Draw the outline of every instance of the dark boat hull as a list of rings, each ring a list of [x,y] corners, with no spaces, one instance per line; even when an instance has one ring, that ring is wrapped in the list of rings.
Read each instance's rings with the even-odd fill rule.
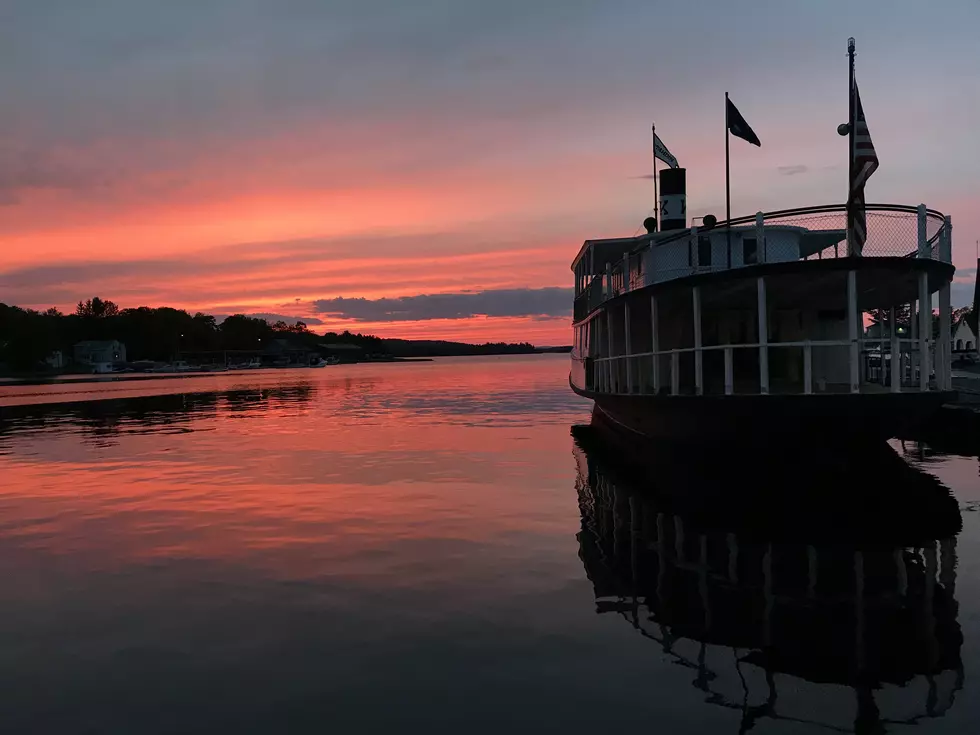
[[[772,445],[809,443],[836,444],[844,440],[865,443],[883,441],[912,431],[935,415],[942,405],[956,397],[954,392],[856,394],[695,396],[611,395],[585,391],[571,384],[577,394],[595,400],[596,418],[610,429],[650,440],[707,443],[724,443]]]

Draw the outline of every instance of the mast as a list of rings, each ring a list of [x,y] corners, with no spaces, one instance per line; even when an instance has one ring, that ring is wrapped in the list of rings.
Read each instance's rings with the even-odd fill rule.
[[[729,104],[729,96],[727,91],[725,94],[725,164],[726,186],[726,223],[727,265],[730,270],[731,266],[731,240],[730,223],[731,217],[730,194],[730,164],[729,141],[729,118],[728,114]]]
[[[654,202],[654,217],[656,224],[656,229],[658,232],[660,228],[659,221],[659,202],[658,193],[657,170],[657,158],[656,143],[655,122],[652,126],[652,133],[653,137],[652,141],[653,161]]]
[[[848,94],[849,104],[848,132],[849,136],[848,157],[848,176],[847,215],[847,233],[848,255],[854,255],[853,213],[853,193],[852,189],[854,178],[854,159],[856,132],[854,82],[854,70],[855,40],[852,36],[848,41],[849,75],[849,90]]]

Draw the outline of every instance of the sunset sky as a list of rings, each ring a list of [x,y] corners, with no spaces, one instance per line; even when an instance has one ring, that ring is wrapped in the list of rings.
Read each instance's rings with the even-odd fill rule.
[[[763,141],[760,149],[733,139],[733,214],[845,200],[847,172],[846,142],[834,129],[847,118],[846,37],[856,36],[861,97],[881,164],[867,186],[867,200],[926,205],[951,214],[954,227],[954,306],[969,300],[980,228],[980,4],[976,0],[769,2],[618,0],[86,0],[4,0],[0,16],[0,303],[68,309],[79,299],[99,295],[125,306],[173,306],[222,315],[244,312],[304,319],[318,330],[344,329],[390,336],[570,343],[571,261],[584,238],[633,235],[652,207],[650,122],[687,170],[689,214],[724,213],[724,94],[726,90]]]

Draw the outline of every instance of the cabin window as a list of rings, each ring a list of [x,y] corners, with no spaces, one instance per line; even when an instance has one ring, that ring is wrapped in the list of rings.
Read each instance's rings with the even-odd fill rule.
[[[754,238],[743,238],[743,261],[745,265],[754,264],[758,263],[757,239],[753,237]]]
[[[699,236],[698,241],[698,263],[699,267],[712,266],[712,256],[711,238],[708,236]]]
[[[959,338],[956,342],[956,350],[959,351],[963,350],[963,340]]]
[[[968,350],[972,350],[974,349],[974,345],[972,341],[967,341],[966,345],[966,349]]]

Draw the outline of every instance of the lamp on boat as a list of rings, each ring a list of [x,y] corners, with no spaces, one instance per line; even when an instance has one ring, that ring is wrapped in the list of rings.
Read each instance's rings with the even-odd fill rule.
[[[657,232],[657,221],[655,217],[648,217],[643,221],[643,225],[645,228],[647,233],[650,234]]]
[[[849,135],[850,129],[850,123],[843,123],[838,126],[837,131],[840,136],[845,136]]]
[[[714,228],[717,224],[717,219],[714,215],[708,214],[702,218],[702,225],[703,229],[710,229]]]

